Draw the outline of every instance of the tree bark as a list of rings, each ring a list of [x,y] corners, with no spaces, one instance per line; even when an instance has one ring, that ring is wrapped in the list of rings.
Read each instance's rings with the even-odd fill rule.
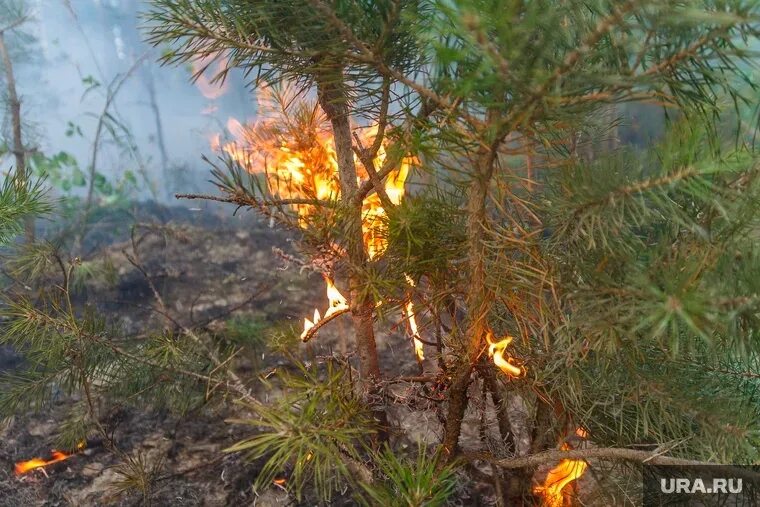
[[[442,445],[447,456],[452,457],[457,453],[462,422],[468,405],[467,391],[469,386],[472,371],[481,352],[481,346],[487,331],[487,317],[493,300],[486,283],[484,240],[484,233],[487,225],[486,204],[490,182],[493,175],[496,158],[496,144],[480,148],[475,163],[475,170],[467,194],[467,237],[469,258],[468,275],[468,289],[466,298],[467,312],[467,326],[464,341],[466,353],[456,370],[449,391],[448,409]],[[489,122],[497,119],[500,113],[497,109],[490,109],[487,115]]]
[[[354,326],[356,346],[360,364],[360,375],[363,393],[379,428],[379,440],[383,441],[387,439],[388,425],[387,415],[383,406],[383,398],[377,383],[382,376],[379,364],[373,326],[374,301],[363,290],[364,281],[361,272],[367,261],[362,232],[362,201],[356,198],[358,192],[357,173],[355,164],[347,94],[344,86],[342,68],[335,68],[331,73],[320,76],[317,81],[319,103],[331,123],[334,139],[339,173],[341,202],[345,206],[344,229],[349,266],[349,289],[350,307]]]
[[[19,184],[25,183],[27,178],[26,167],[26,155],[25,148],[23,144],[21,124],[21,104],[17,94],[16,85],[12,62],[6,44],[4,31],[0,31],[0,57],[2,59],[5,71],[9,107],[11,115],[13,152],[16,164],[15,171]],[[29,245],[35,241],[35,221],[33,217],[27,217],[25,221],[25,239]]]

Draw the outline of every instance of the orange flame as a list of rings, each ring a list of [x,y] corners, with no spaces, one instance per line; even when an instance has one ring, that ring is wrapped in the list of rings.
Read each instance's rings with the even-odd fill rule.
[[[213,150],[225,153],[249,172],[264,174],[269,193],[281,199],[313,199],[323,201],[336,200],[340,194],[340,179],[334,142],[324,113],[297,99],[297,93],[287,89],[278,97],[268,88],[258,95],[258,110],[260,119],[257,123],[244,125],[234,118],[228,119],[227,130],[235,140],[223,143],[217,134],[209,141]],[[387,248],[387,240],[385,236],[386,212],[377,193],[365,197],[362,206],[362,237],[368,257],[373,259],[383,254]],[[405,182],[415,158],[407,156],[386,179],[384,189],[391,203],[399,204],[405,192]],[[312,319],[305,318],[302,339],[321,320],[348,308],[347,300],[338,292],[330,278],[325,276],[330,306],[323,317],[316,309]],[[301,118],[309,118],[308,124],[296,126],[279,122],[285,107],[281,104],[295,104]],[[290,207],[297,213],[299,227],[306,228],[310,219],[315,216],[319,208],[310,204],[295,204]],[[357,129],[356,134],[364,146],[373,146],[378,128]],[[386,161],[386,148],[381,145],[373,161],[374,170],[379,170]],[[355,162],[359,172],[359,183],[370,178],[356,155]],[[414,328],[415,347],[418,357],[422,359],[422,345]],[[412,309],[408,308],[411,324],[416,328]]]
[[[271,127],[266,118],[255,124],[243,125],[234,117],[227,120],[227,130],[234,140],[222,143],[219,134],[212,135],[209,141],[212,150],[225,153],[248,171],[252,173],[265,173],[269,191],[282,199],[299,199],[334,200],[339,197],[340,191],[337,157],[332,136],[323,126],[325,120],[324,115],[317,115],[311,132],[302,132],[302,139],[291,139]],[[362,208],[362,229],[365,248],[370,259],[375,258],[383,253],[387,247],[387,241],[383,233],[386,214],[376,193],[365,197]],[[406,157],[387,178],[384,187],[390,201],[395,204],[400,203],[405,191],[405,182],[414,157]],[[316,207],[309,204],[299,204],[292,207],[297,211],[301,227],[306,227],[308,218],[316,213]],[[364,145],[371,145],[377,133],[377,127],[357,130],[358,135]],[[373,162],[375,170],[379,170],[385,162],[386,156],[385,148],[381,146]],[[355,161],[363,179],[369,178],[356,156]]]
[[[405,315],[408,320],[414,346],[415,354],[419,362],[424,361],[424,349],[418,329],[413,303],[410,296],[405,303],[404,312]],[[409,275],[405,274],[406,279],[408,284],[413,287],[415,286],[414,280]]]
[[[346,299],[335,286],[333,280],[329,277],[325,275],[324,277],[327,287],[326,291],[328,299],[328,308],[323,317],[320,314],[319,310],[315,308],[313,319],[311,320],[307,318],[304,319],[304,328],[300,338],[303,339],[307,336],[308,331],[318,324],[323,318],[326,319],[338,312],[342,312],[349,309],[348,303]]]
[[[588,464],[582,460],[562,459],[558,465],[549,471],[543,484],[534,487],[534,493],[542,497],[542,504],[546,507],[562,507],[566,505],[565,496],[565,488],[578,479],[583,475],[588,467]],[[576,431],[576,435],[582,438],[587,438],[587,433],[583,428],[579,427]],[[572,446],[565,442],[561,445],[561,450],[571,450]]]
[[[411,300],[407,300],[405,307],[405,313],[408,319],[411,332],[416,356],[419,361],[424,361],[424,353],[423,344],[420,338],[415,316],[413,304]]]
[[[523,367],[512,364],[513,359],[507,355],[505,357],[506,348],[510,345],[514,337],[508,336],[497,342],[493,341],[494,336],[492,331],[490,329],[487,333],[486,338],[489,345],[488,355],[493,359],[494,364],[501,369],[504,373],[510,377],[519,377],[525,375],[525,368]]]
[[[26,461],[22,461],[15,464],[15,474],[20,475],[24,474],[32,470],[45,467],[51,464],[65,460],[73,456],[57,450],[51,450],[51,458],[47,460],[44,460],[40,458],[36,458]]]

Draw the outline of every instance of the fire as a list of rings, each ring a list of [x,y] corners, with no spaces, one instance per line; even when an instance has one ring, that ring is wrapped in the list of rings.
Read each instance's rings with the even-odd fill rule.
[[[489,345],[488,354],[493,360],[494,364],[501,369],[504,373],[510,377],[519,377],[525,375],[525,370],[523,367],[512,364],[513,359],[507,355],[505,357],[506,348],[510,345],[514,337],[508,336],[497,342],[493,341],[494,336],[492,331],[490,329],[487,333],[486,338]]]
[[[326,291],[328,299],[328,308],[323,318],[318,309],[314,309],[314,315],[312,320],[304,318],[304,328],[300,338],[303,340],[308,336],[309,331],[317,325],[321,320],[330,318],[337,313],[345,312],[350,308],[346,299],[335,286],[333,281],[330,277],[325,275],[324,277],[327,287]]]
[[[405,313],[408,319],[414,345],[415,355],[419,361],[424,361],[424,353],[423,344],[420,338],[414,312],[413,304],[411,300],[407,300],[405,307]]]
[[[249,172],[263,174],[269,192],[280,199],[313,199],[321,201],[335,201],[340,195],[339,173],[334,142],[327,119],[321,110],[305,101],[297,99],[297,94],[287,89],[279,95],[268,89],[258,96],[258,111],[260,119],[256,123],[244,125],[234,118],[228,119],[227,130],[234,140],[223,143],[218,134],[209,139],[213,151],[223,152]],[[383,254],[388,247],[384,231],[387,214],[378,195],[374,193],[366,197],[362,205],[362,232],[364,245],[369,258],[374,259]],[[330,304],[323,317],[316,309],[312,319],[304,318],[303,340],[319,322],[348,309],[348,303],[335,287],[331,277],[325,276]],[[414,159],[407,156],[386,179],[384,189],[390,203],[399,204],[405,192],[405,182]],[[306,228],[310,220],[318,215],[319,207],[307,203],[290,206],[297,214],[299,227]],[[422,344],[419,340],[413,309],[410,301],[406,308],[412,329],[417,357],[423,359]],[[378,129],[374,127],[356,130],[357,137],[365,147],[373,145]],[[381,145],[373,161],[374,170],[379,171],[387,158],[385,147]],[[359,158],[354,156],[360,182],[369,178]],[[282,121],[283,112],[289,107],[287,116],[304,119],[306,123]]]
[[[335,286],[333,281],[330,277],[325,277],[326,284],[327,288],[326,291],[329,303],[327,312],[325,314],[325,319],[337,312],[347,310],[349,307],[346,299]]]
[[[51,459],[45,460],[40,458],[36,458],[26,461],[22,461],[15,464],[15,474],[20,475],[24,474],[32,470],[45,467],[51,464],[65,460],[73,456],[57,450],[51,450]]]
[[[410,296],[406,301],[404,309],[404,314],[408,320],[414,346],[415,354],[419,362],[424,361],[424,350],[418,329],[413,303]],[[405,274],[406,280],[411,287],[415,286],[414,280],[410,276]]]
[[[333,138],[327,127],[327,120],[318,109],[312,115],[311,125],[297,131],[282,132],[282,128],[265,117],[257,123],[245,126],[233,117],[227,120],[227,131],[234,137],[232,141],[223,143],[217,133],[209,139],[212,150],[226,154],[251,173],[264,173],[269,192],[281,199],[297,199],[336,200],[340,193],[339,174]],[[362,208],[362,228],[364,244],[369,258],[373,259],[381,255],[387,249],[387,241],[383,233],[385,219],[387,215],[377,194],[365,197]],[[405,192],[405,183],[414,157],[406,157],[386,179],[384,189],[391,203],[399,204]],[[309,204],[292,205],[299,218],[299,225],[306,228],[309,218],[316,214],[317,208]],[[356,130],[363,145],[368,146],[372,145],[377,134],[377,127]],[[380,170],[386,159],[386,149],[381,145],[373,161],[374,170]],[[355,163],[360,172],[360,179],[369,179],[360,161],[355,155]]]
[[[582,460],[563,459],[556,467],[549,471],[543,484],[534,487],[534,493],[542,497],[542,505],[549,507],[562,507],[566,504],[565,499],[565,488],[582,476],[588,467],[588,464]],[[587,433],[584,429],[579,427],[576,431],[576,435],[582,438],[587,438]],[[572,446],[565,442],[561,445],[561,450],[571,450]]]
[[[363,232],[364,242],[370,259],[374,259],[384,253],[387,247],[387,241],[383,234],[384,221],[387,215],[377,194],[366,197],[363,204]],[[413,157],[405,157],[401,162],[398,169],[391,173],[386,180],[384,187],[385,192],[391,202],[396,205],[400,204],[405,192],[405,184],[411,164],[415,161]],[[381,146],[373,162],[375,171],[379,171],[386,159],[386,152],[384,146]],[[366,129],[364,134],[365,140],[364,144],[371,144],[377,134],[377,128]]]

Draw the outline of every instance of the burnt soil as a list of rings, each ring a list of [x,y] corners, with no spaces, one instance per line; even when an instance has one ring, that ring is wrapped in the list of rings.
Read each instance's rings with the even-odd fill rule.
[[[239,315],[264,325],[281,324],[299,326],[315,307],[325,310],[327,303],[320,274],[305,271],[285,259],[295,253],[291,234],[278,230],[249,212],[232,216],[233,207],[191,206],[166,207],[150,203],[140,203],[123,213],[101,219],[83,248],[89,257],[108,256],[118,277],[116,283],[93,283],[77,295],[78,302],[93,305],[130,335],[166,325],[165,319],[155,312],[151,290],[143,275],[128,262],[122,251],[129,250],[131,226],[139,223],[141,263],[150,274],[170,310],[187,326],[202,326],[221,333],[229,319]],[[157,474],[159,478],[151,492],[150,504],[159,506],[294,505],[293,499],[277,486],[255,493],[251,486],[262,463],[247,463],[241,455],[221,452],[246,435],[245,429],[223,422],[232,414],[229,403],[195,410],[182,416],[164,411],[127,407],[109,410],[104,422],[122,451],[160,465]],[[0,507],[33,506],[53,506],[144,505],[143,497],[135,494],[118,494],[116,466],[120,460],[99,441],[88,442],[88,448],[71,458],[19,477],[14,474],[14,462],[49,455],[67,413],[78,400],[60,396],[44,412],[17,414],[0,424]],[[419,370],[409,351],[409,343],[397,325],[377,337],[383,364],[392,364],[396,374],[417,375]],[[311,355],[350,352],[350,321],[341,316],[317,342],[303,348]],[[426,440],[438,427],[432,412],[398,410],[395,421],[417,437]],[[12,370],[23,364],[23,356],[7,348],[0,351],[0,370]],[[274,367],[278,359],[261,354],[256,370]],[[241,369],[255,374],[254,366],[243,363]]]

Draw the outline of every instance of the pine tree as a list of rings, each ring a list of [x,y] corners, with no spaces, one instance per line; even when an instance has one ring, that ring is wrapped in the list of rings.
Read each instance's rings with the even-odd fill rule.
[[[175,38],[183,39],[182,45],[165,56],[165,61],[174,63],[209,57],[215,60],[222,51],[228,54],[227,68],[239,67],[256,74],[255,83],[279,84],[283,82],[296,83],[300,91],[315,89],[319,105],[331,126],[338,172],[341,214],[342,244],[347,253],[349,296],[361,373],[370,404],[381,402],[376,383],[381,376],[373,325],[374,302],[365,290],[368,253],[362,239],[362,201],[398,165],[406,150],[400,145],[387,150],[391,155],[375,176],[373,162],[385,138],[384,125],[373,144],[357,158],[350,120],[362,115],[374,116],[379,108],[384,118],[375,124],[388,124],[392,76],[381,76],[371,65],[356,65],[348,56],[352,49],[346,29],[335,15],[307,2],[180,2],[157,2],[151,17],[151,39],[155,44]],[[352,20],[353,28],[360,36],[377,44],[376,50],[384,55],[384,61],[409,73],[416,73],[422,63],[414,46],[413,27],[406,22],[409,12],[399,3],[380,3],[374,4],[346,4],[344,15]],[[374,414],[383,434],[387,429],[386,414],[380,408]],[[359,162],[370,178],[361,186],[357,186]],[[402,105],[410,94],[402,93],[393,102]],[[419,116],[425,116],[427,107],[423,105]],[[215,79],[224,80],[225,71]],[[356,87],[355,82],[364,82],[364,86]],[[231,37],[222,34],[232,29]],[[403,139],[410,135],[408,127]]]
[[[8,151],[14,156],[16,179],[21,182],[27,177],[27,165],[26,161],[28,148],[25,144],[22,129],[21,100],[18,95],[11,51],[6,39],[7,34],[15,35],[14,39],[20,40],[22,44],[27,42],[28,36],[24,34],[19,35],[12,32],[18,30],[28,19],[30,15],[24,3],[10,0],[0,4],[0,51],[7,93],[7,101],[11,131],[6,142],[9,146]],[[25,228],[25,235],[27,243],[33,243],[35,239],[35,224],[33,215],[29,214],[26,219]]]
[[[255,88],[265,82],[294,81],[303,91],[316,90],[335,139],[343,204],[374,191],[400,155],[415,154],[461,220],[467,234],[433,239],[449,248],[432,252],[392,243],[387,254],[402,270],[431,281],[420,289],[438,314],[460,307],[467,316],[455,320],[445,343],[445,376],[450,379],[442,445],[449,457],[457,454],[461,427],[472,392],[473,372],[486,384],[498,409],[507,447],[518,455],[547,450],[573,425],[586,429],[596,445],[661,444],[701,434],[671,452],[708,459],[752,459],[754,445],[745,440],[757,415],[751,404],[751,366],[755,360],[751,243],[745,241],[754,224],[754,152],[745,142],[723,142],[725,111],[746,101],[748,45],[758,34],[758,2],[537,1],[391,1],[195,2],[160,0],[151,15],[151,40],[173,45],[166,62],[180,62],[197,55],[223,55],[228,65],[250,71]],[[672,119],[670,136],[644,156],[606,141],[618,121],[614,104],[657,103]],[[367,260],[356,242],[346,250],[353,266],[351,299],[362,366],[371,378],[379,375],[370,331],[372,306],[361,293],[383,294],[382,283],[366,272]],[[391,143],[389,165],[369,176],[356,193],[353,151],[361,162],[364,148],[352,144],[351,120],[381,127],[375,146]],[[389,235],[413,219],[427,219],[411,204],[389,212]],[[529,408],[523,430],[507,414],[515,402]],[[514,378],[494,377],[488,349]],[[345,222],[347,236],[358,238],[358,207]],[[433,279],[429,266],[437,263],[460,271]],[[251,192],[235,184],[223,188],[235,202]],[[510,346],[491,341],[505,334],[518,336]],[[423,194],[412,201],[440,200],[441,192]],[[407,235],[410,244],[423,244],[426,239]],[[714,403],[696,402],[710,392]],[[441,226],[428,222],[412,231]]]
[[[740,121],[757,90],[746,71],[760,27],[760,3],[749,0],[537,0],[383,0],[368,2],[349,0],[154,0],[147,18],[150,41],[169,45],[164,61],[175,64],[200,58],[221,59],[228,69],[243,68],[260,94],[265,93],[276,116],[246,131],[246,146],[232,145],[213,171],[221,196],[198,196],[249,207],[300,233],[302,252],[329,276],[347,273],[348,298],[337,302],[330,315],[351,313],[361,374],[361,404],[344,381],[350,370],[301,366],[299,375],[280,379],[288,394],[271,407],[256,400],[234,369],[233,353],[191,329],[179,329],[180,341],[159,334],[142,346],[115,339],[100,321],[75,326],[66,309],[54,320],[44,320],[34,305],[15,304],[7,340],[24,341],[38,360],[35,379],[20,379],[4,398],[13,402],[56,379],[43,372],[64,372],[67,384],[92,389],[91,375],[101,373],[97,387],[105,397],[144,391],[151,379],[170,371],[187,382],[223,385],[257,414],[242,421],[263,430],[232,448],[268,458],[261,481],[291,465],[297,496],[306,480],[317,484],[323,501],[344,482],[367,494],[365,501],[393,498],[412,506],[452,495],[453,467],[464,461],[472,478],[491,481],[503,504],[562,504],[572,489],[532,484],[535,467],[568,458],[578,476],[590,465],[604,472],[600,487],[636,470],[605,469],[605,464],[722,462],[749,463],[757,460],[757,258],[755,245],[758,164],[752,141],[753,126]],[[376,452],[388,429],[393,400],[386,388],[394,381],[422,384],[419,399],[440,399],[441,438],[438,455],[410,465],[396,449]],[[375,341],[376,326],[390,325],[400,309],[410,323],[416,307],[419,328],[411,334],[429,358],[421,375],[411,378],[384,378]],[[663,107],[667,119],[664,137],[645,149],[620,145],[617,139],[623,105]],[[399,200],[396,177],[410,167],[418,187]],[[460,442],[463,424],[478,424],[480,444]],[[316,318],[302,336],[312,339],[330,320]],[[45,345],[63,338],[67,343],[54,358]],[[384,209],[368,226],[368,201]],[[378,435],[372,446],[362,446],[367,431]],[[259,160],[260,151],[283,155]],[[445,483],[434,487],[436,468]],[[377,481],[363,489],[356,479]],[[298,146],[301,160],[288,156]]]

